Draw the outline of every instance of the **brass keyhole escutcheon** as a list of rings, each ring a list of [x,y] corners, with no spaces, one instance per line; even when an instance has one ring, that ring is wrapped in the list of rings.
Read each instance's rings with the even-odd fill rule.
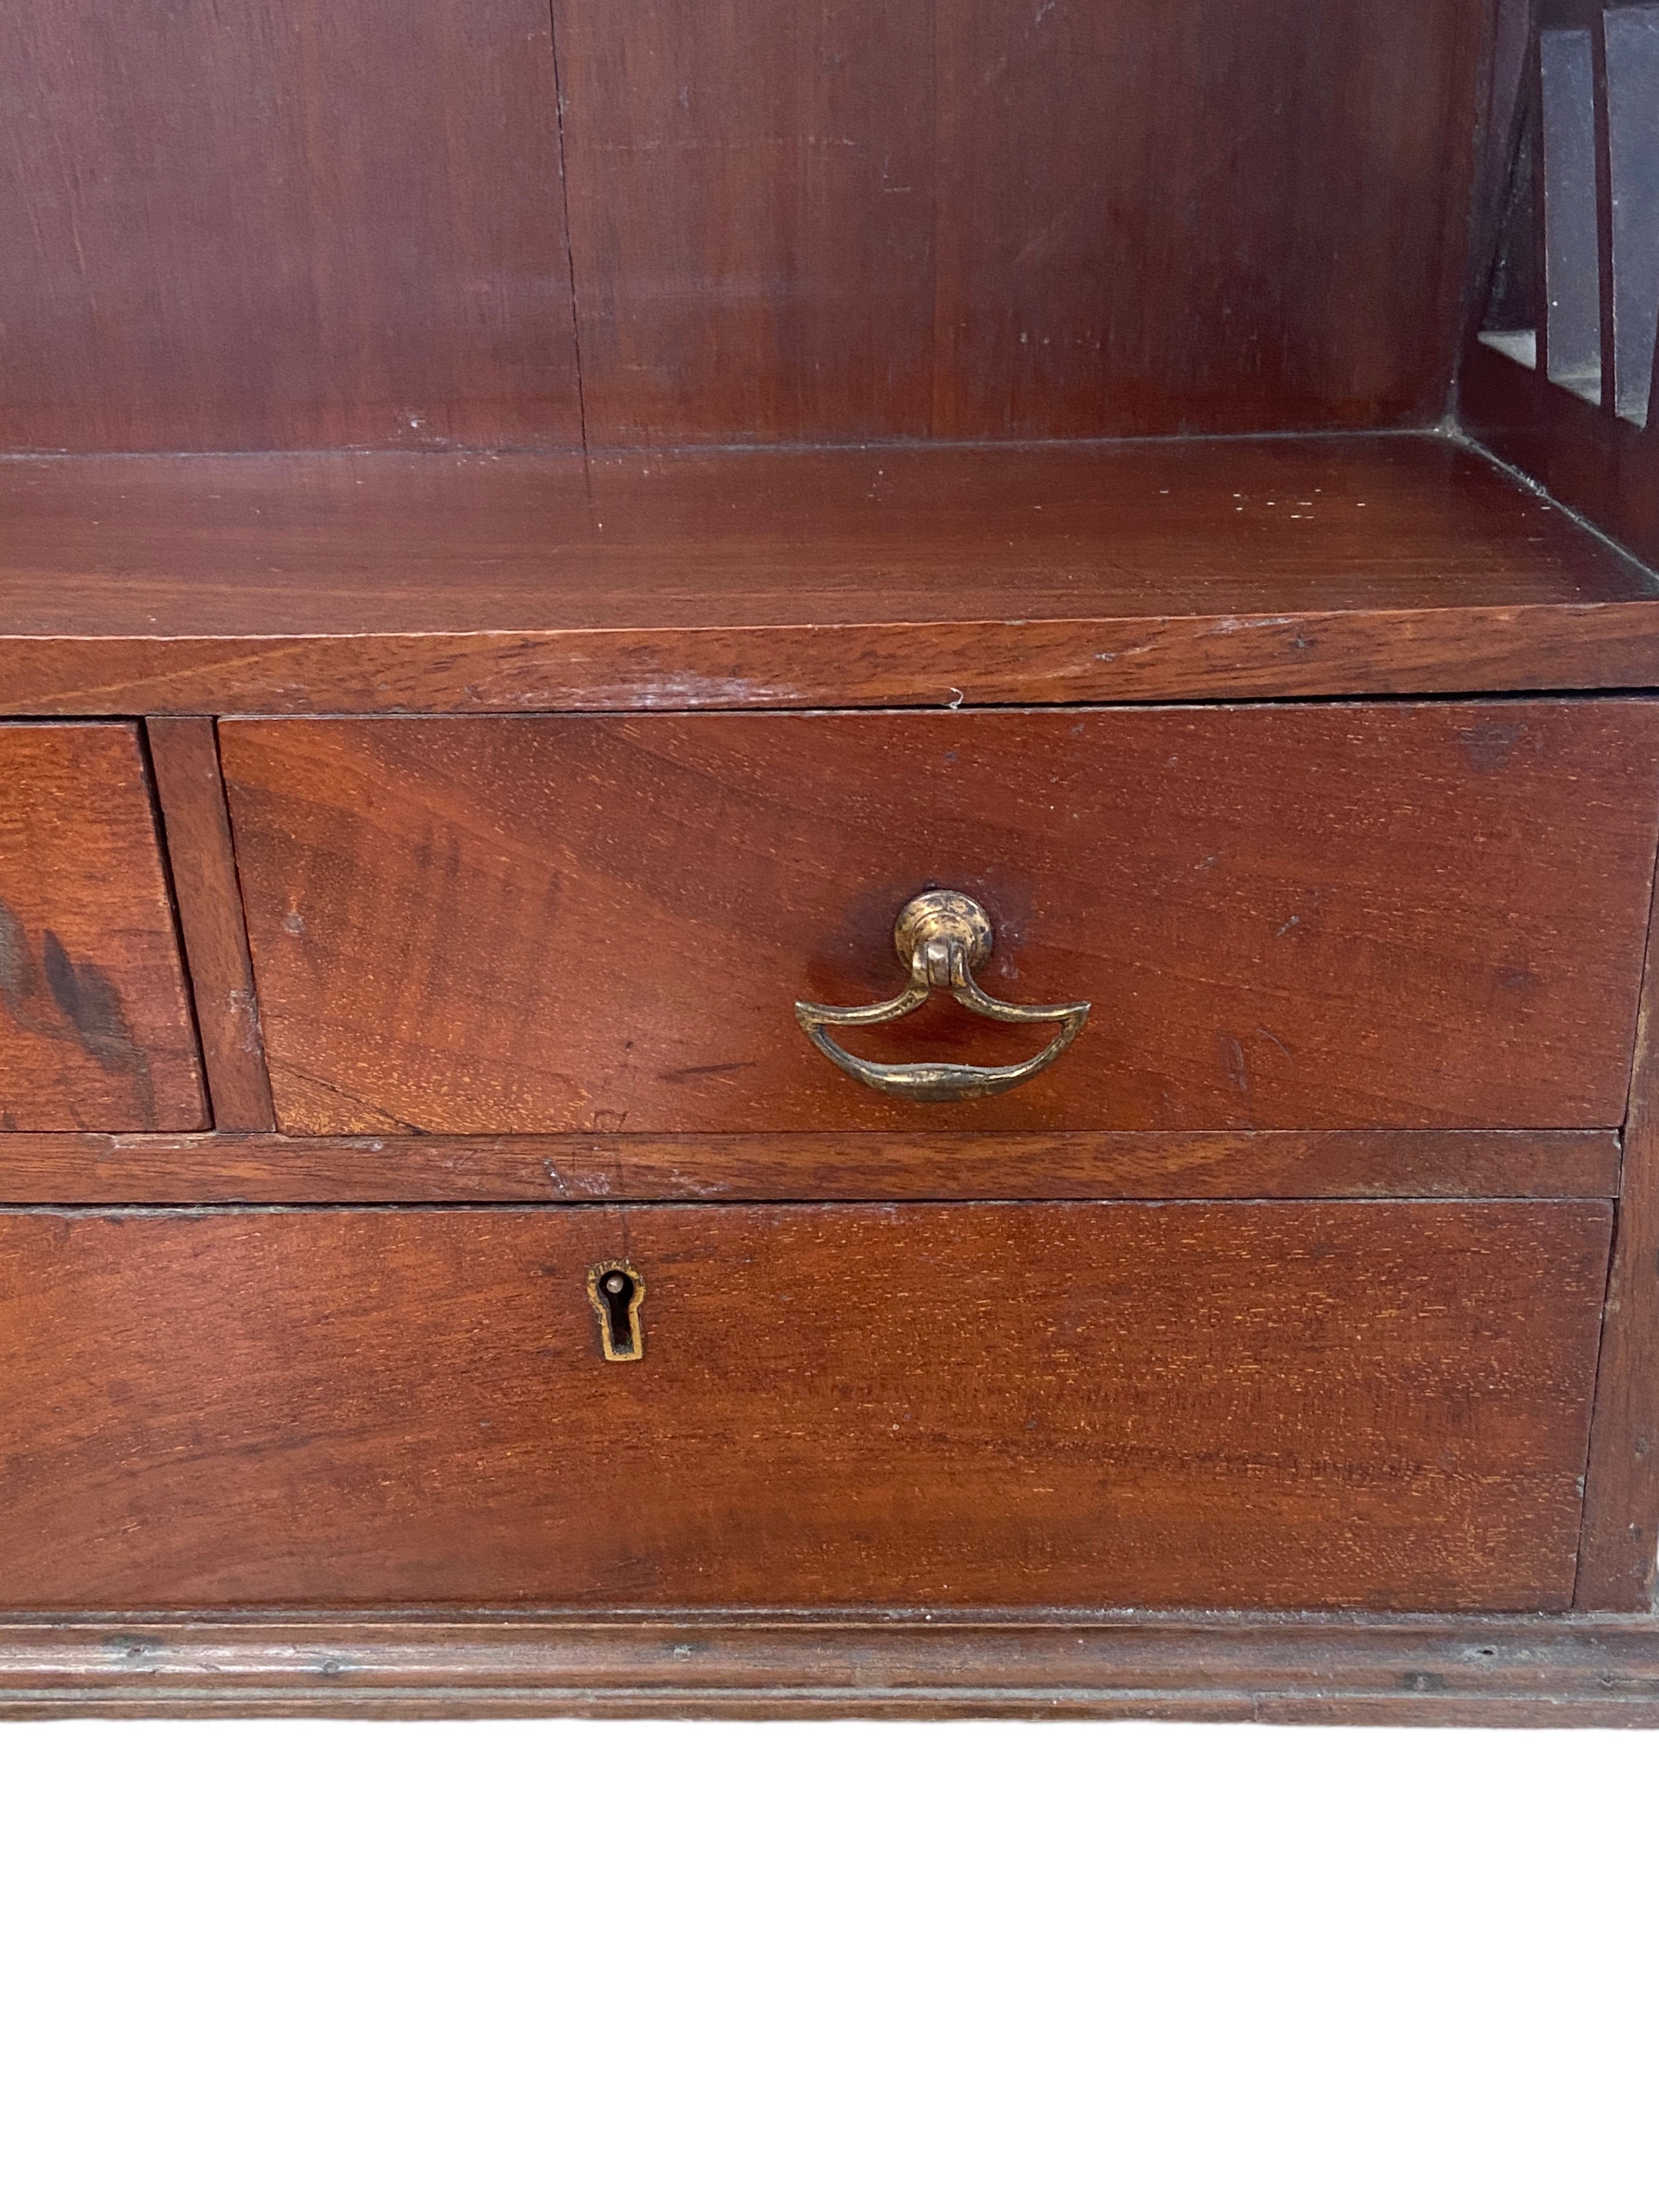
[[[586,1293],[599,1317],[601,1350],[607,1362],[638,1361],[644,1356],[640,1308],[645,1295],[645,1285],[640,1273],[626,1262],[614,1261],[595,1266],[589,1272]]]

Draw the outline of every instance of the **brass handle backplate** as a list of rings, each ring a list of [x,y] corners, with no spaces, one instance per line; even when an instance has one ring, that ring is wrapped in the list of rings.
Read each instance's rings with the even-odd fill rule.
[[[993,928],[985,909],[964,893],[943,890],[926,892],[909,901],[897,917],[893,942],[910,980],[897,995],[877,1005],[851,1008],[797,1002],[794,1012],[804,1031],[829,1059],[858,1080],[888,1094],[916,1099],[945,1100],[988,1095],[1022,1085],[1047,1067],[1079,1036],[1091,1011],[1088,1001],[1051,1006],[1019,1006],[990,997],[974,979],[993,951]],[[859,1059],[827,1032],[833,1028],[872,1026],[902,1018],[925,1004],[936,988],[945,989],[965,1009],[990,1019],[1010,1024],[1059,1024],[1057,1034],[1033,1057],[1013,1065],[982,1066],[950,1063],[879,1064]]]

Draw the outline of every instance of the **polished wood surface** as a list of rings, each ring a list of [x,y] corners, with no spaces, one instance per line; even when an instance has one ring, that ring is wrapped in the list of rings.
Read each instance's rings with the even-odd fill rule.
[[[1469,0],[1390,0],[1386,36],[1368,0],[1062,0],[1018,9],[995,0],[788,0],[665,9],[658,0],[555,0],[586,424],[596,444],[1122,434],[1431,423],[1442,416],[1455,352],[1485,9]]]
[[[1623,1115],[1659,822],[1659,708],[1629,701],[909,714],[222,723],[221,740],[279,1126],[290,1132],[705,1132],[1615,1127]],[[815,1053],[793,1018],[795,1001],[868,1006],[900,988],[891,931],[905,901],[931,884],[966,890],[988,908],[999,939],[981,981],[1006,1001],[1093,1004],[1082,1036],[1037,1079],[991,1097],[945,1104],[884,1098]],[[868,1059],[1008,1062],[1030,1050],[1027,1038],[933,1001],[921,1014],[860,1036]]]
[[[138,733],[131,725],[0,725],[0,1129],[191,1129],[204,1126],[204,1105],[196,1047]]]
[[[552,52],[546,0],[9,0],[0,106],[0,194],[12,214],[0,229],[0,448],[120,451],[330,447],[578,446],[580,429]]]
[[[866,1132],[800,1135],[415,1138],[398,1133],[338,1138],[245,1135],[0,1135],[0,1205],[427,1204],[931,1200],[1614,1197],[1620,1186],[1620,1143],[1616,1131],[1462,1132],[1336,1130],[1318,1132],[1086,1133],[886,1135]]]
[[[279,1613],[239,1610],[0,1616],[0,1716],[11,1719],[72,1717],[629,1718],[1142,1720],[1328,1724],[1635,1728],[1659,1726],[1659,1620],[1498,1614],[1455,1619],[1343,1614],[957,1613],[583,1613],[530,1609]]]
[[[0,465],[0,706],[30,714],[493,710],[1305,696],[1659,685],[1659,603],[1653,578],[1500,470],[1446,438],[1401,436],[818,453],[730,453],[599,459],[392,454],[52,459]]]
[[[1558,1609],[1570,1601],[1611,1209],[1601,1202],[1361,1205],[399,1210],[0,1216],[0,1327],[14,1353],[3,1421],[7,1493],[0,1602],[13,1607],[538,1601],[625,1604],[1158,1604]],[[586,1288],[591,1266],[624,1257],[644,1283],[645,1358],[628,1366],[603,1360]]]
[[[1394,0],[1386,38],[1364,0],[1057,0],[1018,10],[986,0],[736,0],[667,9],[647,0],[13,0],[0,121],[0,188],[26,215],[0,234],[0,447],[90,450],[567,446],[705,439],[842,440],[1389,425],[1439,420],[1451,382],[1486,18],[1480,0]]]
[[[1590,606],[1656,598],[1654,578],[1486,459],[1444,436],[1395,436],[593,456],[343,454],[64,458],[0,463],[0,600],[9,635],[262,636],[587,630],[940,623]]]
[[[151,718],[145,730],[165,825],[168,861],[185,952],[213,1124],[218,1131],[268,1131],[276,1127],[241,902],[212,721]]]

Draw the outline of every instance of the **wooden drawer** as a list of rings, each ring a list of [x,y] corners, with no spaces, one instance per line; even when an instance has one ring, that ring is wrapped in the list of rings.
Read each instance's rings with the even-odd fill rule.
[[[0,1218],[0,1320],[9,1371],[0,1426],[0,1605],[27,1607],[432,1601],[696,1606],[854,1604],[1563,1608],[1571,1600],[1610,1209],[1601,1202],[1343,1203],[257,1211],[215,1214],[15,1212]],[[643,1286],[641,1358],[605,1359],[589,1270],[624,1255]]]
[[[0,724],[0,1130],[181,1130],[203,1127],[204,1102],[192,1024],[137,732],[131,723]]]
[[[1646,701],[997,712],[226,722],[221,737],[280,1126],[308,1133],[403,1127],[438,1133],[1614,1127],[1623,1119],[1659,812],[1659,708]],[[992,1097],[923,1104],[884,1097],[830,1065],[796,1026],[794,1002],[870,1003],[899,989],[894,918],[914,892],[941,884],[980,900],[997,935],[981,983],[1007,1002],[1089,1001],[1087,1028],[1040,1078]],[[938,995],[904,1024],[844,1034],[874,1060],[1018,1060],[1031,1046]]]

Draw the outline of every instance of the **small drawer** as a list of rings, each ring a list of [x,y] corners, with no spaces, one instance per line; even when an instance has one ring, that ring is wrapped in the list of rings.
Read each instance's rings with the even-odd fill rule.
[[[0,724],[0,1130],[189,1130],[204,1126],[204,1097],[194,1031],[137,732],[132,724]]]
[[[288,1131],[744,1133],[855,1130],[1612,1127],[1623,1120],[1659,816],[1659,707],[1631,700],[1001,712],[226,722],[221,736],[278,1119]],[[804,1035],[798,1001],[839,1012],[890,1001],[915,979],[895,950],[895,922],[917,892],[947,889],[981,908],[985,933],[973,972],[936,945],[932,991],[906,1018]],[[1051,1037],[1065,1047],[1027,1081],[963,1097],[894,1079],[892,1065],[975,1069],[1026,1061]],[[1059,1010],[1087,1006],[1082,1027],[1062,1039]],[[862,1077],[827,1047],[878,1066]],[[1049,1006],[1050,1024],[1006,1018]]]
[[[1562,1609],[1571,1599],[1611,1208],[1601,1202],[1337,1202],[271,1211],[214,1214],[11,1214],[0,1218],[0,1319],[9,1374],[0,1422],[0,1604],[15,1607],[526,1601],[604,1606],[1148,1606]]]

